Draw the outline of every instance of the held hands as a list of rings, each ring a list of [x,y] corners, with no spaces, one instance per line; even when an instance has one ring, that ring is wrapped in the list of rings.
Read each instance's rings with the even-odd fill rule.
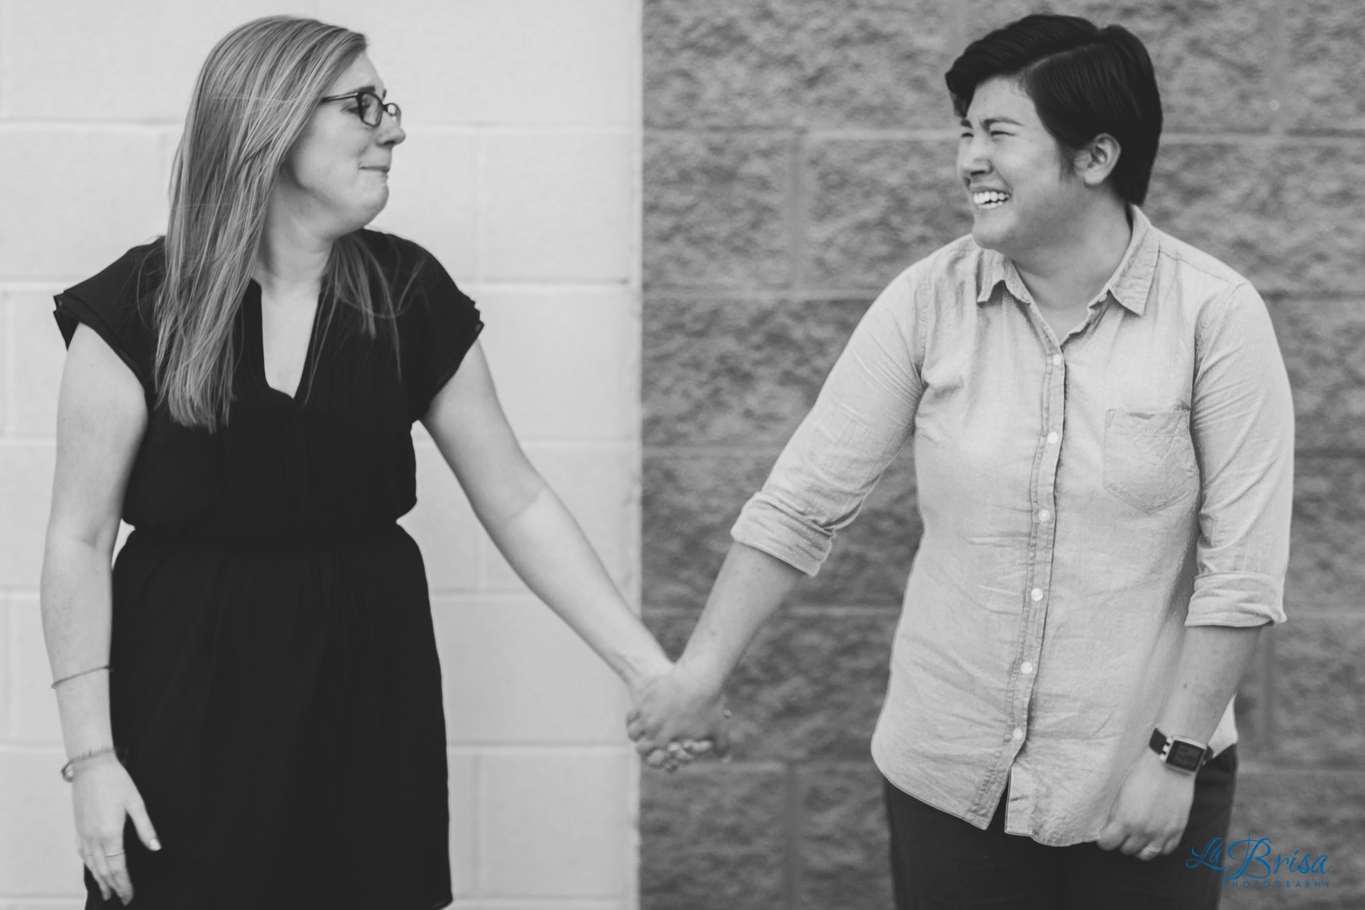
[[[729,742],[728,723],[730,712],[725,708],[723,694],[719,688],[694,677],[683,665],[677,664],[667,671],[647,678],[633,692],[634,706],[627,716],[627,733],[636,744],[636,750],[648,766],[672,772],[692,761],[694,757],[712,752],[728,762]]]
[[[1142,755],[1133,763],[1119,789],[1098,840],[1098,846],[1105,850],[1120,849],[1125,855],[1136,855],[1140,860],[1148,861],[1175,850],[1185,830],[1193,799],[1195,775],[1167,767],[1152,751],[1144,749]]]
[[[150,850],[160,850],[160,845],[137,788],[120,762],[111,755],[102,759],[85,762],[78,769],[73,780],[73,800],[79,851],[83,861],[95,879],[106,902],[115,894],[124,905],[133,900],[133,887],[127,871],[124,837],[126,819],[131,818],[141,841]]]

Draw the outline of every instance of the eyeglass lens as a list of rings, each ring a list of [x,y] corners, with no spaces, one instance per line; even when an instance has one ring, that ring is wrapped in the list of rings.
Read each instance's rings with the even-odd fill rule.
[[[378,96],[368,93],[363,93],[360,97],[360,116],[365,123],[373,127],[379,127],[383,114],[386,109],[396,121],[401,119],[401,112],[396,104],[385,104]]]

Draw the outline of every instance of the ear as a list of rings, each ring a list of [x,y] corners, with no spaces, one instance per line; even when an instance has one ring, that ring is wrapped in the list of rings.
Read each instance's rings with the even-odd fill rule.
[[[1074,161],[1074,172],[1087,186],[1098,187],[1110,176],[1118,161],[1121,154],[1121,146],[1111,134],[1101,133],[1077,152]]]

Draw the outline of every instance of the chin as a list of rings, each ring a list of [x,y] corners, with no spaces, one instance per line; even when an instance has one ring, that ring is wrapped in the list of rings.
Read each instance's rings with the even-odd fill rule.
[[[353,224],[352,231],[361,229],[369,224],[382,212],[386,205],[388,197],[387,187],[381,197],[367,201],[365,205],[355,207],[348,215],[347,221]]]
[[[996,251],[1008,256],[1016,231],[1012,218],[1001,218],[999,213],[983,213],[974,215],[971,234],[976,244],[981,248]]]
[[[983,227],[979,222],[973,224],[971,235],[975,243],[983,249],[1000,251],[1001,232],[987,227]]]

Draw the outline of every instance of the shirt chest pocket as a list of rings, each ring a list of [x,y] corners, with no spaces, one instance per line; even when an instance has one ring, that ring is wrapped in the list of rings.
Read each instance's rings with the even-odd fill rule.
[[[1143,512],[1153,513],[1194,494],[1198,489],[1198,470],[1189,429],[1189,412],[1185,410],[1149,412],[1110,410],[1106,413],[1103,460],[1103,479],[1106,490]]]

